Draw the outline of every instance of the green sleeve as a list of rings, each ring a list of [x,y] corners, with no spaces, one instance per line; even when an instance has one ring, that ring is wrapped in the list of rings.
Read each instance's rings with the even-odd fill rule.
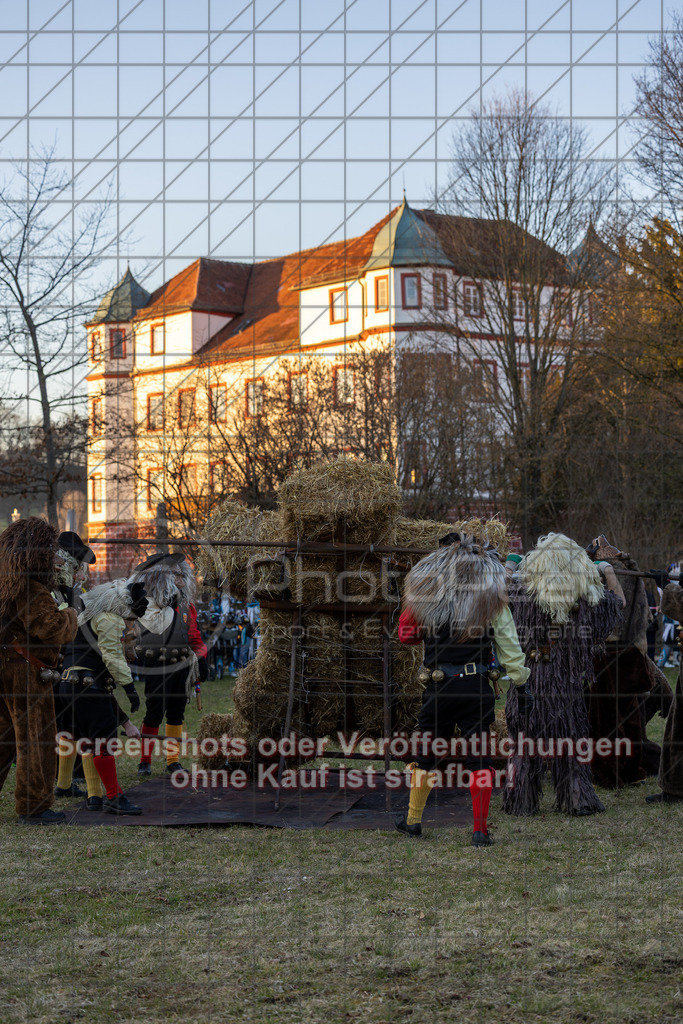
[[[110,612],[105,612],[93,618],[92,627],[97,636],[101,655],[104,662],[114,681],[122,686],[129,685],[132,681],[131,673],[123,651],[122,637],[125,626],[124,620],[119,616]]]
[[[525,657],[520,645],[514,621],[510,609],[506,606],[496,617],[492,622],[496,654],[500,663],[505,666],[506,671],[513,685],[521,686],[526,682],[530,674],[530,669],[525,666]]]

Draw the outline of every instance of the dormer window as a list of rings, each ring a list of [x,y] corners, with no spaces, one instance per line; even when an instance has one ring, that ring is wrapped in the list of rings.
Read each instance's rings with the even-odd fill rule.
[[[92,413],[91,418],[92,432],[94,436],[100,436],[104,431],[104,399],[100,397],[92,400]]]
[[[195,389],[180,389],[178,396],[178,424],[181,429],[188,429],[194,427],[195,423]]]
[[[383,275],[375,278],[375,312],[381,312],[388,311],[389,307],[389,279],[387,275]]]
[[[465,282],[463,285],[463,311],[465,316],[472,317],[479,317],[483,315],[482,289],[480,285],[475,282]]]
[[[165,353],[165,330],[163,324],[155,324],[150,328],[151,338],[151,342],[150,347],[151,355],[161,355]]]
[[[338,289],[331,289],[329,293],[330,323],[337,323],[346,322],[348,319],[347,288],[340,288]]]
[[[434,273],[433,278],[433,301],[435,310],[446,310],[448,307],[448,298],[447,275],[443,273]]]
[[[402,305],[403,309],[420,309],[422,305],[421,290],[421,282],[420,275],[416,273],[401,274]]]
[[[122,359],[126,358],[126,333],[124,329],[111,329],[109,333],[110,341],[110,359]]]
[[[98,331],[93,331],[90,336],[90,354],[92,362],[97,362],[101,360],[103,356],[102,343],[102,334]]]

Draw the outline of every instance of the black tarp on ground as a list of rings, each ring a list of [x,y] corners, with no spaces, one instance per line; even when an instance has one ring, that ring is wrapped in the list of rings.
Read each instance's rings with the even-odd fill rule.
[[[67,810],[67,824],[79,826],[193,826],[243,824],[302,829],[323,828],[327,830],[372,829],[392,830],[396,813],[407,810],[409,795],[403,778],[400,787],[391,790],[392,810],[386,811],[384,773],[378,772],[372,776],[372,786],[366,782],[361,789],[342,788],[338,771],[330,771],[325,788],[281,789],[280,810],[274,810],[275,790],[269,785],[261,790],[254,784],[245,789],[223,788],[175,788],[169,778],[158,778],[146,781],[128,790],[126,795],[144,811],[140,816],[116,816],[106,812],[89,812],[84,802]],[[425,828],[471,825],[471,803],[468,789],[432,790],[422,821]],[[310,782],[312,773],[305,771],[304,775]]]

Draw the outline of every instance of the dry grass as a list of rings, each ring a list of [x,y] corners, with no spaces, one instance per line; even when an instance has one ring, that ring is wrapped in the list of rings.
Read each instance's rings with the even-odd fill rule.
[[[506,525],[496,518],[485,520],[476,517],[454,522],[443,522],[428,520],[417,520],[400,516],[396,523],[395,533],[396,545],[400,547],[437,548],[439,539],[450,532],[461,531],[487,541],[497,550],[502,557],[506,556],[509,550],[509,535]],[[410,558],[413,556],[401,556]]]
[[[414,843],[393,832],[321,832],[235,827],[216,829],[19,829],[14,823],[9,779],[0,800],[0,907],[3,948],[0,970],[3,1024],[215,1024],[451,1024],[673,1024],[681,1019],[681,894],[683,809],[646,806],[643,799],[655,783],[618,793],[600,791],[608,813],[595,818],[571,819],[552,813],[548,795],[537,819],[514,819],[500,813],[500,797],[493,798],[491,822],[497,845],[484,851],[470,848],[467,829],[439,829]],[[222,714],[231,710],[228,686],[217,682],[203,687],[207,710]],[[122,765],[122,775],[132,782],[134,767]]]
[[[402,494],[395,481],[392,466],[382,462],[374,463],[341,454],[336,460],[320,462],[309,468],[299,470],[286,479],[280,489],[278,500],[288,538],[307,540],[342,540],[349,543],[391,543],[393,539],[393,524],[402,507]]]

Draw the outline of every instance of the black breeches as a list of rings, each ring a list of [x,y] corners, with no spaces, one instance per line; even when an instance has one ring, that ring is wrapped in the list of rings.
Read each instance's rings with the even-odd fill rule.
[[[495,718],[495,698],[486,675],[477,673],[472,675],[448,676],[440,683],[430,682],[423,693],[421,710],[418,718],[417,729],[419,733],[431,733],[432,737],[445,740],[450,744],[456,724],[459,728],[461,737],[468,741],[468,751],[472,737],[483,736]],[[490,756],[480,756],[468,753],[464,765],[470,770],[493,767]],[[432,753],[416,757],[419,767],[429,769],[436,767],[440,758]]]
[[[155,728],[159,727],[165,715],[168,725],[183,725],[187,697],[186,693],[187,667],[179,671],[168,673],[162,673],[145,675],[143,670],[139,675],[144,681],[146,708],[143,724]]]
[[[92,686],[74,694],[73,708],[74,734],[77,738],[84,738],[94,741],[98,739],[108,740],[116,737],[119,724],[123,717],[117,702],[113,695],[105,690],[96,689]]]

